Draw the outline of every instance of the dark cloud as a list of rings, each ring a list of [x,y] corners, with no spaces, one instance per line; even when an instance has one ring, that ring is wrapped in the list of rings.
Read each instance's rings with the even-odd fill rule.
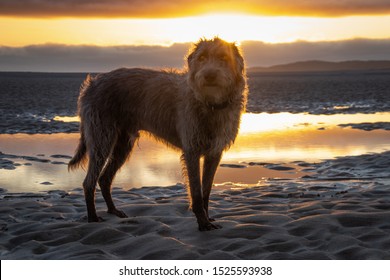
[[[75,72],[95,72],[108,71],[120,67],[182,68],[184,64],[184,58],[191,44],[175,44],[169,47],[151,46],[125,46],[107,47],[85,46],[49,45],[38,45],[22,47],[0,47],[0,71]],[[390,39],[380,40],[357,39],[355,40],[328,42],[301,42],[277,44],[268,44],[260,42],[243,42],[241,46],[245,56],[248,67],[267,66],[307,60],[342,61],[349,60],[390,60]]]
[[[294,1],[286,0],[240,0],[234,1],[218,0],[214,1],[206,0],[195,1],[189,0],[174,0],[170,1],[162,0],[75,0],[63,0],[59,1],[47,0],[0,0],[0,15],[17,16],[48,17],[123,17],[172,17],[192,15],[209,12],[249,12],[254,14],[273,15],[285,15],[338,16],[362,14],[390,14],[390,2],[386,0],[321,0],[316,1],[298,0]]]
[[[242,42],[242,47],[249,67],[260,66],[268,66],[299,61],[312,60],[337,61],[354,60],[390,60],[390,39],[377,40],[363,39],[356,39],[352,40],[323,42],[310,42],[300,41],[292,43],[268,44],[255,41]]]
[[[167,68],[180,67],[184,65],[184,56],[189,48],[189,44],[175,44],[170,47],[150,46],[119,46],[109,47],[87,46],[74,46],[45,44],[47,45],[37,45],[22,47],[0,47],[0,71],[27,71],[60,72],[97,72],[106,71],[120,67],[158,67]]]

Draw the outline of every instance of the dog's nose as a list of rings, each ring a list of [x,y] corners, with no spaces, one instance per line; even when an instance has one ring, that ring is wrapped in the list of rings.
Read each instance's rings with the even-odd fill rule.
[[[212,83],[216,80],[217,76],[217,73],[214,71],[207,71],[204,76],[205,81],[208,83]]]

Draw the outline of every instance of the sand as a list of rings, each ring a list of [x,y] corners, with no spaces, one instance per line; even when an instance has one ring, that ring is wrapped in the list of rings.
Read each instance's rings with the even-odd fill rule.
[[[70,191],[57,190],[35,193],[9,193],[4,189],[0,189],[0,259],[7,259],[390,259],[390,151],[381,153],[344,157],[314,164],[301,161],[294,164],[310,169],[312,173],[301,178],[280,180],[274,179],[263,181],[254,187],[247,188],[229,183],[214,190],[211,196],[211,215],[223,229],[207,232],[198,232],[194,216],[188,208],[186,189],[182,184],[165,187],[146,187],[127,190],[115,188],[113,194],[118,207],[125,211],[129,217],[121,219],[105,213],[105,205],[100,193],[97,194],[97,210],[106,222],[87,224],[83,193],[80,187]],[[267,166],[271,168],[284,168],[282,164]]]

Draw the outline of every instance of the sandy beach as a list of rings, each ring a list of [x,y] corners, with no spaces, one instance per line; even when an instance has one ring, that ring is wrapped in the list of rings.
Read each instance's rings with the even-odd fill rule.
[[[119,188],[112,190],[117,204],[130,218],[122,219],[106,214],[104,202],[99,192],[97,202],[98,213],[106,220],[102,223],[87,224],[83,193],[80,187],[70,191],[57,190],[35,193],[11,193],[1,188],[0,223],[0,257],[4,259],[390,259],[390,152],[357,156],[348,156],[313,164],[301,161],[294,163],[311,169],[311,175],[293,179],[271,179],[258,186],[248,188],[230,183],[213,191],[211,198],[211,215],[224,228],[209,232],[199,232],[193,215],[188,208],[185,186],[181,184],[165,187],[148,187],[126,190]]]

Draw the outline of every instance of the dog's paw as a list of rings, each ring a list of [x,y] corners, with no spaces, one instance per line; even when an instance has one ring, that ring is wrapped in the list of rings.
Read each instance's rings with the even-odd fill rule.
[[[209,231],[222,228],[222,226],[215,224],[208,222],[210,223],[201,224],[203,225],[199,224],[199,231]]]
[[[121,218],[125,218],[129,217],[125,214],[126,213],[122,211],[117,209],[111,209],[107,211],[107,213],[116,215],[117,217]]]

